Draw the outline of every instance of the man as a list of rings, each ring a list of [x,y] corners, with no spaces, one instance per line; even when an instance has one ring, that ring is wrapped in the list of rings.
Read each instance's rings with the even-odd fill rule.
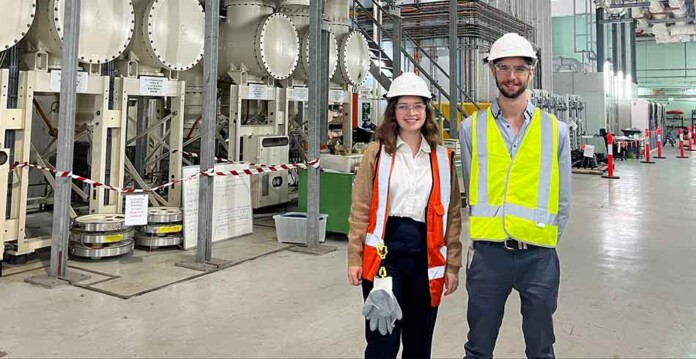
[[[466,285],[469,296],[467,317],[469,332],[465,350],[467,358],[491,358],[504,313],[505,303],[512,289],[519,291],[527,358],[553,358],[554,333],[552,316],[557,306],[560,271],[558,258],[555,248],[568,220],[570,207],[571,183],[571,165],[569,131],[567,125],[533,105],[526,90],[534,75],[537,56],[530,42],[517,34],[508,33],[493,44],[487,59],[501,95],[490,109],[478,112],[464,121],[460,133],[464,181],[468,189],[471,243],[467,258]]]

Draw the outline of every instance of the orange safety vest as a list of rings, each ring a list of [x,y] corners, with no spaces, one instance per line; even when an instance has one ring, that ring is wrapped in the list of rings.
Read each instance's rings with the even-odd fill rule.
[[[427,247],[429,285],[431,299],[431,305],[435,307],[439,306],[443,292],[447,252],[445,240],[451,191],[451,177],[452,151],[438,145],[436,150],[431,151],[430,155],[433,183],[426,211]],[[388,193],[390,177],[394,166],[393,156],[389,155],[383,148],[379,152],[374,174],[371,209],[363,255],[363,278],[372,282],[380,267],[381,259],[376,248],[383,241],[389,210]]]

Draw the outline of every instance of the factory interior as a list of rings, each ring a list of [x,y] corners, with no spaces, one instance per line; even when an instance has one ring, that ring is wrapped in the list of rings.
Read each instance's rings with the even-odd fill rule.
[[[568,358],[696,358],[696,279],[689,264],[696,254],[696,0],[10,0],[0,14],[0,188],[0,278],[0,358],[202,358],[356,358],[365,355],[366,318],[363,314],[363,293],[346,280],[352,198],[361,162],[388,107],[387,93],[397,75],[412,71],[427,83],[442,145],[452,152],[461,194],[464,267],[470,245],[468,191],[462,172],[460,129],[466,118],[495,106],[500,93],[487,58],[496,39],[513,32],[531,41],[538,60],[526,92],[530,102],[568,127],[572,165],[571,216],[556,247],[561,266],[558,306],[553,317],[556,356]],[[459,289],[441,300],[432,340],[432,358],[462,358],[468,338],[466,267],[459,274]],[[493,356],[507,358],[526,357],[519,296],[510,294]]]

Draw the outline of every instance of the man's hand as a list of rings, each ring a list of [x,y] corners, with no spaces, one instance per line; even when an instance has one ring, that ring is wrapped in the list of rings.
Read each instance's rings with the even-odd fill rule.
[[[348,269],[348,279],[350,284],[354,286],[356,286],[361,285],[362,281],[362,273],[363,271],[362,266],[349,266]]]
[[[445,291],[444,295],[447,296],[453,293],[457,290],[458,286],[459,278],[459,274],[451,273],[446,273],[445,276],[445,287],[446,291]]]

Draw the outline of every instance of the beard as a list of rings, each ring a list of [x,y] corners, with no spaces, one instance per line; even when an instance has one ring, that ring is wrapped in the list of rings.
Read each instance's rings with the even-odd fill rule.
[[[522,95],[527,89],[528,84],[527,81],[520,81],[516,79],[515,80],[502,82],[496,79],[496,84],[501,94],[505,97],[509,99],[515,99]],[[515,91],[508,91],[504,85],[513,84],[520,87]]]

